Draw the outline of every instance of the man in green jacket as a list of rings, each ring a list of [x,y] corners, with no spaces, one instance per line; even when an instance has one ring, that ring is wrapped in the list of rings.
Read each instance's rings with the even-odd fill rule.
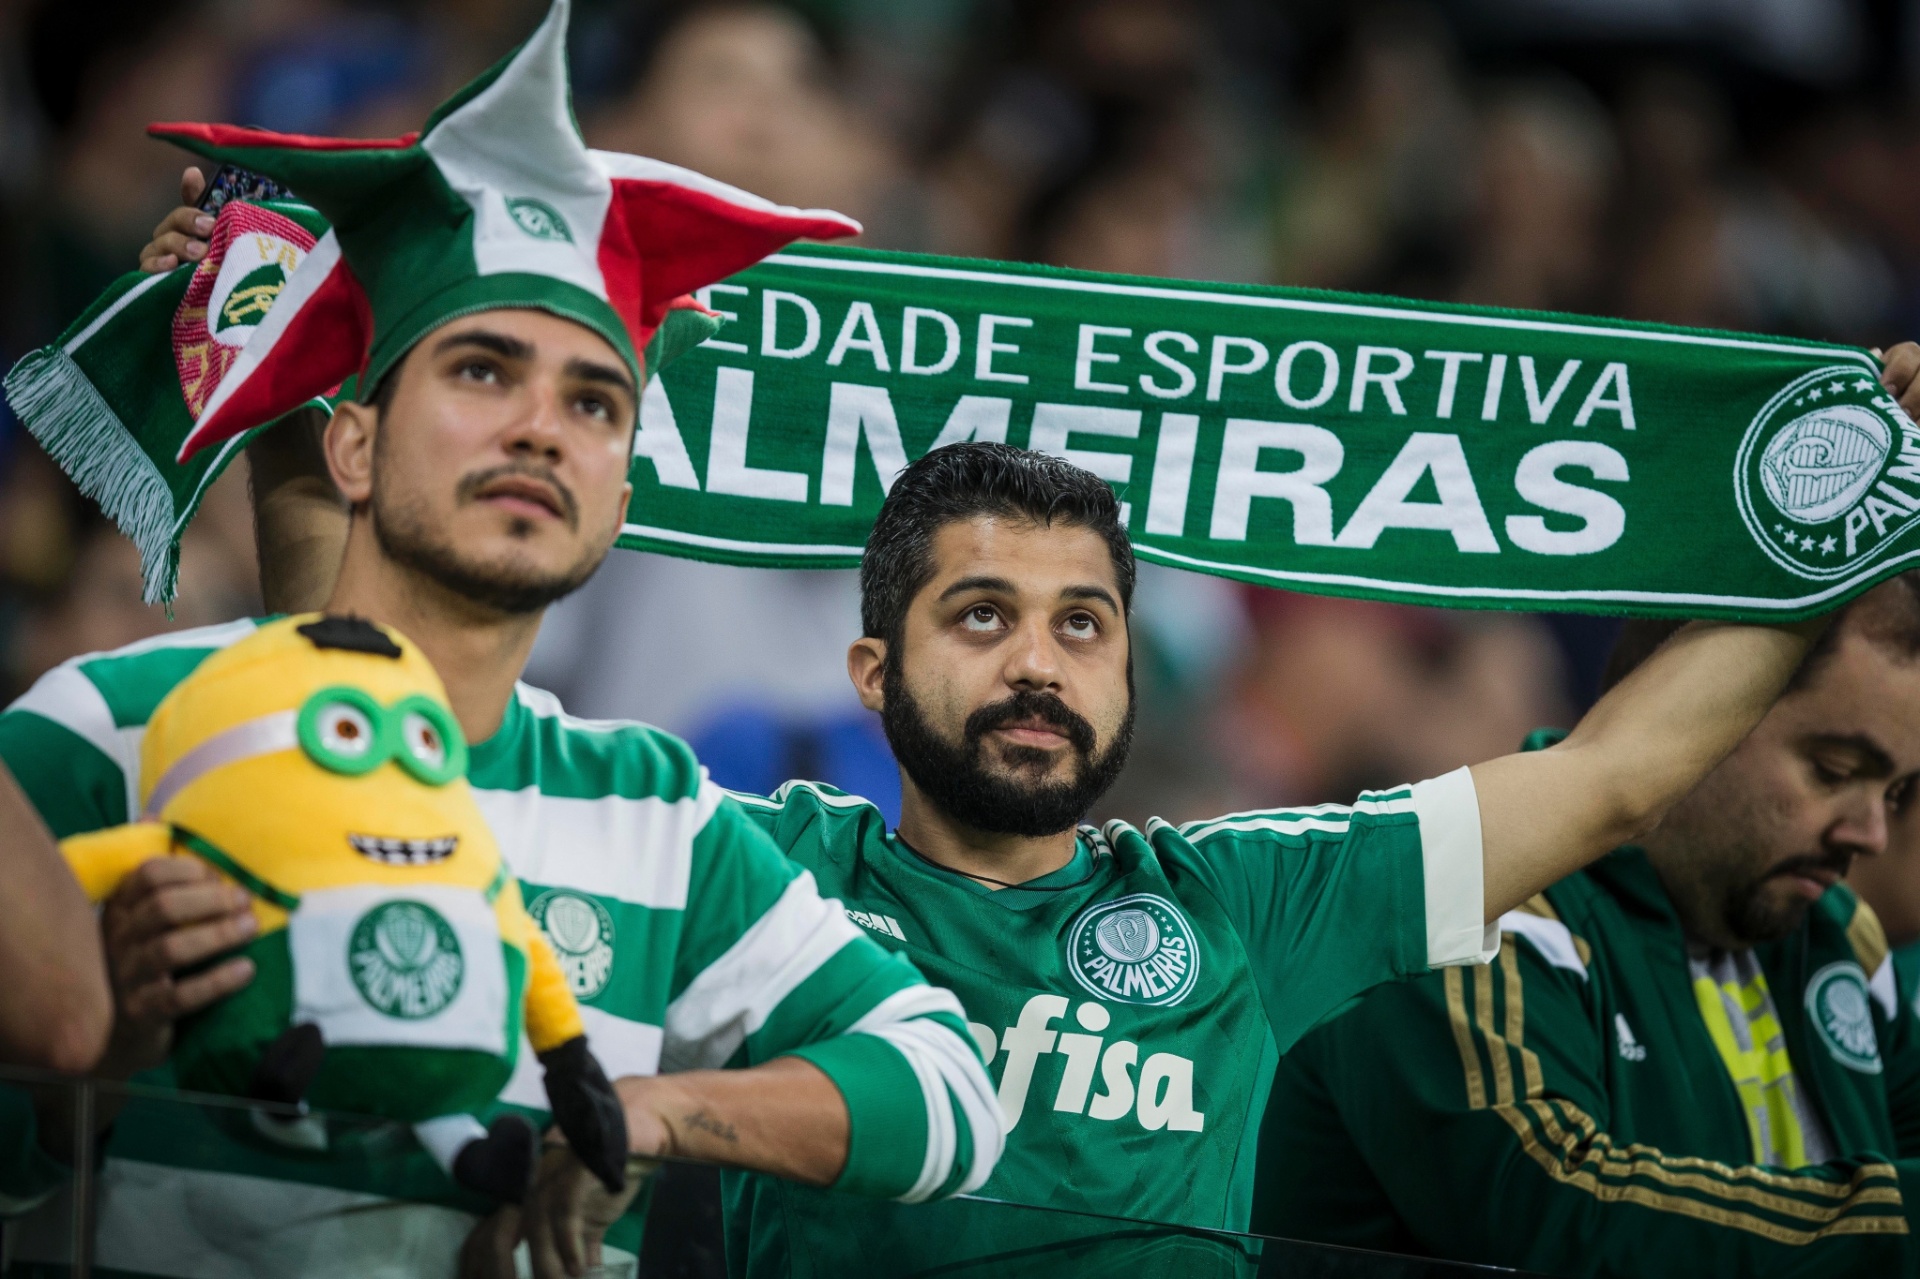
[[[1855,859],[1880,854],[1920,772],[1920,584],[1909,574],[1868,593],[1841,617],[1761,724],[1643,839],[1564,879],[1501,921],[1508,940],[1496,965],[1382,988],[1305,1038],[1281,1063],[1264,1123],[1254,1219],[1258,1231],[1576,1276],[1920,1274],[1914,1195],[1920,1179],[1920,1030],[1873,911],[1839,882]],[[1655,651],[1670,624],[1629,623],[1608,675],[1616,679]]]
[[[1890,819],[1888,847],[1884,854],[1856,867],[1848,883],[1878,916],[1885,931],[1899,987],[1920,1016],[1920,813],[1913,804],[1906,804]]]

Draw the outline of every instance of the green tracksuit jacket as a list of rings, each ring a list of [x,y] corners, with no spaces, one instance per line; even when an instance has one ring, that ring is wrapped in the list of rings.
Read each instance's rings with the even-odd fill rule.
[[[1345,1015],[1313,1031],[1281,1062],[1263,1128],[1253,1221],[1258,1232],[1586,1277],[1920,1275],[1920,1237],[1913,1233],[1920,1179],[1920,1036],[1910,991],[1899,992],[1878,919],[1843,885],[1828,891],[1795,934],[1758,950],[1800,1090],[1820,1116],[1842,1158],[1790,1171],[1754,1166],[1746,1113],[1698,1009],[1677,916],[1643,851],[1626,847],[1559,883],[1502,921],[1505,946],[1493,967],[1443,972],[1376,990]]]

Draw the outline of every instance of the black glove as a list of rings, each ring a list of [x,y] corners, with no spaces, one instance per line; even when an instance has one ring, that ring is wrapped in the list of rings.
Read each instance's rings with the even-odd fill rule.
[[[253,1070],[247,1094],[253,1100],[292,1106],[302,1103],[324,1063],[326,1047],[322,1032],[315,1023],[301,1023],[289,1027],[264,1049]]]
[[[538,1157],[538,1139],[532,1125],[518,1115],[509,1114],[497,1117],[489,1126],[488,1136],[466,1143],[456,1157],[450,1172],[457,1183],[486,1197],[505,1203],[522,1204],[531,1186]]]
[[[538,1057],[545,1069],[545,1085],[553,1117],[573,1151],[587,1169],[596,1175],[611,1194],[623,1191],[629,1144],[623,1106],[601,1067],[588,1048],[585,1035],[568,1040]]]

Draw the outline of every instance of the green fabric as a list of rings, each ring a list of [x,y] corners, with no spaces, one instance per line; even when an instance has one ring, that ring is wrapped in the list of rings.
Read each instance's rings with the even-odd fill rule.
[[[1739,1097],[1705,1027],[1689,981],[1684,935],[1646,855],[1629,847],[1564,880],[1504,921],[1507,943],[1493,968],[1433,975],[1373,992],[1348,1014],[1308,1036],[1281,1062],[1265,1120],[1253,1224],[1257,1230],[1346,1245],[1418,1252],[1559,1275],[1748,1276],[1913,1275],[1920,1267],[1914,1200],[1920,1161],[1920,1028],[1906,999],[1891,999],[1870,918],[1854,931],[1857,902],[1844,886],[1829,891],[1795,934],[1755,950],[1773,993],[1797,1079],[1826,1124],[1841,1158],[1792,1171],[1751,1167],[1751,1136]],[[1842,1050],[1834,1025],[1874,1051],[1871,1060]],[[1819,994],[1837,973],[1848,983],[1848,999],[1825,1002]]]
[[[1183,1227],[1134,1222],[1025,1205],[957,1198],[917,1206],[879,1222],[860,1200],[831,1197],[819,1209],[794,1214],[773,1196],[761,1196],[742,1205],[744,1215],[728,1214],[725,1259],[730,1279],[774,1274],[786,1279],[843,1279],[847,1276],[871,1276],[875,1279],[1079,1279],[1083,1276],[1122,1276],[1126,1279],[1254,1279],[1258,1275],[1313,1276],[1317,1279],[1411,1279],[1422,1272],[1326,1253],[1301,1257],[1301,1266],[1262,1264],[1260,1241]],[[1157,1171],[1170,1177],[1185,1170],[1162,1166]]]
[[[208,339],[204,307],[190,307],[190,290],[209,291],[230,259],[240,269],[261,237],[270,237],[270,247],[297,257],[327,226],[313,209],[291,201],[277,201],[258,206],[233,201],[220,210],[206,257],[157,275],[137,271],[122,276],[54,342],[22,358],[7,375],[3,386],[14,413],[47,451],[136,545],[142,555],[145,597],[149,603],[173,599],[180,539],[208,487],[253,436],[241,436],[180,464],[174,458],[198,412],[187,405],[189,390],[202,401],[235,353]],[[290,271],[276,269],[271,291],[276,294]],[[209,351],[223,360],[207,368]]]
[[[1857,348],[1624,322],[1286,289],[1136,279],[1038,267],[805,245],[776,255],[700,296],[732,324],[663,373],[644,399],[622,546],[729,563],[813,568],[854,566],[892,474],[939,443],[990,438],[1062,454],[1109,480],[1122,495],[1142,559],[1289,589],[1451,606],[1785,619],[1823,610],[1920,557],[1920,434],[1878,383],[1878,363]],[[515,291],[485,279],[472,286],[496,302]],[[146,454],[178,488],[165,446]]]
[[[1421,826],[1404,790],[1363,797],[1355,808],[1249,814],[1177,828],[1154,822],[1145,833],[1119,822],[1082,835],[1091,879],[1064,885],[1028,909],[1008,910],[969,881],[933,872],[904,856],[878,808],[828,787],[795,781],[770,798],[741,796],[742,807],[874,937],[959,996],[996,1082],[1010,1127],[1005,1150],[981,1197],[1116,1218],[1235,1230],[1246,1226],[1256,1132],[1277,1053],[1352,997],[1381,982],[1426,969],[1428,933]],[[976,1257],[987,1268],[1046,1257],[1058,1232],[1086,1235],[1089,1222],[945,1205],[937,1212],[861,1200],[745,1174],[726,1175],[730,1264],[737,1275],[844,1274],[867,1252],[906,1272]],[[1086,965],[1069,960],[1089,913],[1140,906],[1153,898],[1156,939],[1192,938],[1193,983],[1161,1003],[1090,993]],[[1139,1239],[1115,1221],[1113,1241],[1086,1254],[1086,1264],[1120,1262]]]
[[[495,1099],[512,1072],[521,1043],[526,972],[526,955],[502,943],[507,985],[505,1056],[477,1051],[386,1046],[330,1046],[306,1098],[317,1109],[410,1122],[485,1107]],[[275,929],[235,951],[255,963],[255,977],[236,994],[180,1022],[171,1063],[180,1086],[193,1091],[230,1096],[245,1096],[262,1051],[291,1024],[294,1004],[294,976],[286,929]]]
[[[5,757],[19,784],[30,795],[46,796],[39,813],[57,839],[126,822],[130,805],[124,775],[118,763],[95,744],[58,721],[29,710],[17,709],[0,717],[0,757]]]
[[[1920,467],[1920,434],[1877,383],[1877,364],[1862,351],[1814,343],[1290,289],[1171,282],[809,245],[783,252],[702,296],[738,321],[667,374],[643,421],[624,545],[734,563],[852,566],[895,467],[944,442],[986,437],[1060,453],[1110,480],[1129,503],[1130,528],[1142,559],[1293,589],[1445,605],[1743,617],[1804,615],[1910,560]],[[1832,422],[1801,420],[1838,401],[1845,410]],[[1771,482],[1801,517],[1785,515],[1766,495]],[[1813,499],[1853,495],[1830,515]]]
[[[641,382],[640,363],[629,332],[606,301],[569,282],[529,273],[507,273],[456,280],[412,305],[377,336],[363,381],[374,387],[425,334],[461,316],[502,307],[538,309],[583,325],[607,341],[627,365],[636,385]],[[409,271],[391,268],[377,279],[412,282]]]
[[[896,1187],[911,1184],[919,1173],[919,1152],[925,1148],[927,1121],[926,1110],[908,1064],[880,1039],[853,1034],[802,1047],[789,1054],[811,1062],[834,1082],[853,1117],[846,1163],[833,1188],[838,1192],[884,1197]]]

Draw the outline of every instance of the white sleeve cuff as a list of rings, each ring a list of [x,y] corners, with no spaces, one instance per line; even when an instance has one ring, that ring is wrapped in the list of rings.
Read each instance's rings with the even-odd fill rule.
[[[1416,784],[1411,789],[1412,806],[1418,819],[1423,860],[1428,967],[1434,968],[1491,962],[1500,952],[1499,923],[1485,923],[1483,843],[1477,796],[1469,769],[1464,767],[1440,777]]]

